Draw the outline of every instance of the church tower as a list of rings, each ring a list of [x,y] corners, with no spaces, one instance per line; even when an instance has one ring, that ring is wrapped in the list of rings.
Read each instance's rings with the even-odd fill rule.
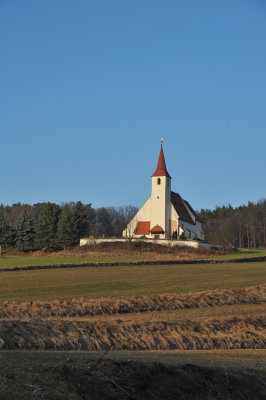
[[[171,177],[168,172],[166,166],[162,143],[161,146],[156,169],[152,176],[152,182],[151,205],[151,228],[150,232],[156,238],[159,234],[161,238],[163,237],[166,239],[170,239],[170,223],[171,201]]]

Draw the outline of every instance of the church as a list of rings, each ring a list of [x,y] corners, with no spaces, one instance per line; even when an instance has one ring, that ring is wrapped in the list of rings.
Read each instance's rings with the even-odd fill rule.
[[[167,172],[162,142],[158,159],[157,167],[152,176],[152,188],[150,196],[137,213],[129,223],[123,233],[123,237],[155,239],[191,239],[189,240],[197,239],[204,240],[204,235],[202,229],[202,224],[197,214],[186,200],[183,199],[179,193],[171,191],[171,177],[168,171]]]

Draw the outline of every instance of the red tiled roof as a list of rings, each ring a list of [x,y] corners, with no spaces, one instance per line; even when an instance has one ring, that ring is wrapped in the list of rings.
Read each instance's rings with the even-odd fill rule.
[[[164,231],[162,227],[158,225],[154,226],[150,231],[150,233],[155,234],[165,233],[164,232]]]
[[[168,172],[166,166],[165,162],[163,149],[162,146],[161,147],[158,160],[157,167],[155,171],[152,176],[152,177],[161,176],[165,176],[169,178],[171,178],[171,177]]]
[[[186,201],[182,199],[182,198],[178,193],[172,192],[171,193],[171,202],[175,209],[180,219],[191,224],[195,225],[195,223],[190,214],[187,208],[187,206],[195,217],[196,219],[196,214],[190,205],[189,206],[187,205],[186,207]]]
[[[150,221],[145,221],[143,222],[138,222],[135,232],[135,235],[149,235],[150,233]]]

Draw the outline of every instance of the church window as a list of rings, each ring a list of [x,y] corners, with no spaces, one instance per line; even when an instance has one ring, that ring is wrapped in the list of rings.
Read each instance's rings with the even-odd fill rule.
[[[160,185],[161,183],[161,179],[159,178],[157,178],[157,184]]]

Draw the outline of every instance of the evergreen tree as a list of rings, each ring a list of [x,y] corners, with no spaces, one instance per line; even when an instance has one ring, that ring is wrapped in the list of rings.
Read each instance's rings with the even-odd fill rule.
[[[9,228],[6,222],[5,217],[5,210],[3,206],[0,206],[0,245],[3,245],[7,240]]]
[[[11,226],[9,226],[8,229],[7,236],[6,234],[6,239],[5,243],[7,244],[7,247],[15,247],[16,243],[16,231],[15,227]]]
[[[81,202],[79,200],[76,204],[75,202],[72,209],[73,211],[73,216],[75,221],[77,232],[77,238],[79,239],[84,236],[89,235],[92,225],[94,217],[94,212],[90,204],[85,205]]]
[[[48,202],[43,204],[40,212],[36,226],[36,245],[38,248],[42,248],[46,247],[51,248],[57,245],[57,235],[56,237],[57,229],[57,224],[59,219],[60,213],[60,207],[56,204]]]
[[[22,215],[19,219],[15,229],[16,235],[16,245],[18,249],[23,251],[34,248],[35,234],[35,232],[31,215],[26,212],[28,211],[24,211]]]
[[[77,219],[75,216],[73,209],[71,209],[70,205],[65,205],[63,208],[59,219],[57,233],[57,237],[59,245],[63,247],[65,249],[70,247],[76,244],[78,244],[79,240],[79,234],[77,224]]]

